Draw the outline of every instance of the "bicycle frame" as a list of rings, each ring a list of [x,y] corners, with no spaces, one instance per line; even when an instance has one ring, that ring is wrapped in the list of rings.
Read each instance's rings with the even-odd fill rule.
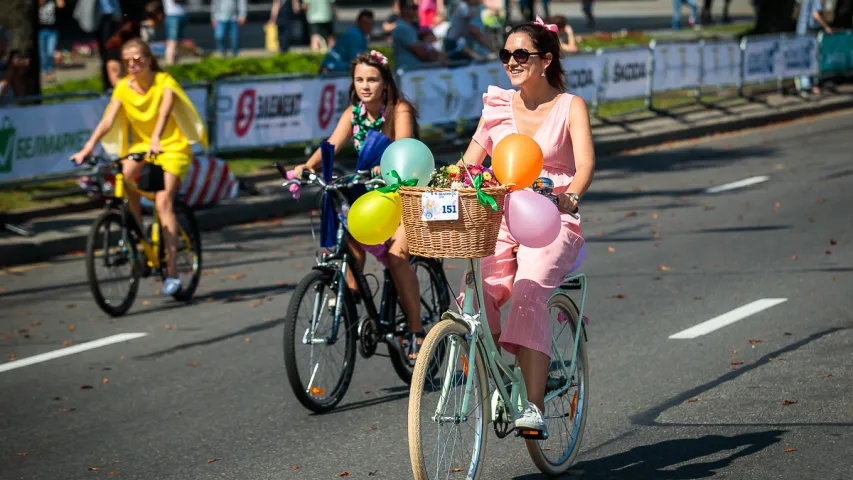
[[[508,418],[515,418],[519,412],[519,407],[526,405],[528,398],[521,368],[511,369],[500,355],[494,342],[488,321],[480,321],[485,311],[479,259],[469,259],[465,279],[465,294],[462,307],[462,320],[469,328],[471,332],[468,336],[470,345],[468,354],[469,362],[476,362],[476,354],[478,350],[486,364],[487,370],[495,381],[497,389],[507,409]],[[546,395],[544,401],[546,403],[570,388],[571,380],[575,365],[580,342],[584,335],[583,311],[586,294],[586,277],[583,273],[566,277],[566,281],[580,280],[582,292],[572,356],[568,371],[565,370],[565,362],[563,358],[553,359],[559,361],[567,379],[566,384]],[[433,420],[438,421],[449,393],[451,382],[444,381]],[[465,391],[461,412],[467,412],[475,375],[466,375]],[[454,341],[450,346],[448,358],[455,358],[459,347]],[[445,380],[455,376],[455,363],[448,365]],[[502,372],[510,379],[511,393],[507,392],[506,386],[501,380]],[[479,313],[474,313],[474,294],[478,300]],[[549,298],[566,291],[562,288],[558,287]],[[450,319],[459,320],[454,314],[450,314]],[[496,412],[492,412],[492,421],[496,420]]]

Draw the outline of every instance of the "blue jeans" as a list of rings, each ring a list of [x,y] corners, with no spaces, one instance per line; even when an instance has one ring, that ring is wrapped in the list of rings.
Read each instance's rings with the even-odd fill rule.
[[[53,54],[56,49],[58,34],[57,30],[53,29],[41,29],[39,32],[39,53],[41,64],[41,69],[43,74],[48,74],[53,72],[55,66]]]
[[[225,39],[226,33],[229,35],[232,54],[236,57],[239,49],[239,27],[238,22],[233,20],[225,21],[221,21],[217,20],[215,28],[215,38],[217,51],[224,56],[225,50]]]
[[[184,33],[187,23],[187,16],[166,16],[165,22],[166,40],[178,41],[184,39]]]
[[[691,9],[691,18],[695,20],[697,17],[697,6],[694,0],[673,0],[673,8],[674,10],[672,22],[672,27],[675,31],[679,28],[680,18],[680,13],[681,7],[683,3],[688,5]]]

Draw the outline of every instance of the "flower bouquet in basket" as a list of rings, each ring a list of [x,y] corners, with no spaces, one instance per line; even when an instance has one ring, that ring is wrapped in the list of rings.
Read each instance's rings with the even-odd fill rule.
[[[418,140],[408,138],[395,141],[385,149],[379,166],[387,185],[366,194],[353,203],[349,213],[349,231],[357,241],[370,245],[386,242],[403,221],[410,254],[435,258],[480,258],[494,254],[498,234],[504,215],[511,233],[519,239],[528,228],[541,232],[548,231],[547,237],[560,230],[559,213],[551,201],[537,193],[525,189],[536,181],[544,164],[541,148],[531,137],[514,133],[499,141],[492,153],[492,168],[466,164],[445,166],[435,170],[434,158],[428,147]],[[505,202],[513,197],[513,206],[505,212]],[[537,222],[546,223],[544,230]]]

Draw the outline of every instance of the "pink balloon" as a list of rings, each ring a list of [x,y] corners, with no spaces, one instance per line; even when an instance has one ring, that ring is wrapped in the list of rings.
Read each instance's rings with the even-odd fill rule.
[[[551,200],[540,194],[529,190],[518,190],[507,195],[504,213],[510,234],[522,245],[532,248],[543,248],[554,242],[561,230],[561,224],[560,213]]]

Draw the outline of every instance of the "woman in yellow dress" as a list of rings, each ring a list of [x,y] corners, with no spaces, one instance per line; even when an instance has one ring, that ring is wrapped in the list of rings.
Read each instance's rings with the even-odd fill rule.
[[[155,203],[163,229],[163,239],[168,256],[167,273],[162,289],[164,295],[172,295],[181,289],[176,264],[178,223],[173,209],[173,199],[192,161],[191,143],[199,143],[207,150],[207,133],[203,122],[191,102],[175,79],[161,69],[148,44],[140,39],[131,39],[122,46],[122,58],[128,74],[117,83],[102,119],[85,146],[71,158],[79,164],[92,154],[98,141],[109,155],[125,156],[130,153],[147,153],[146,160],[161,167],[164,173],[164,189],[155,193]],[[144,163],[128,159],[123,162],[123,173],[126,179],[136,179]],[[139,195],[134,192],[127,191],[130,206],[137,214],[141,213]]]

